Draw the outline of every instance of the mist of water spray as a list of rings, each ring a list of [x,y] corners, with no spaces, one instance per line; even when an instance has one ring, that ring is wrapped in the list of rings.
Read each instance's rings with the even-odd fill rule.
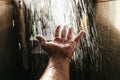
[[[45,39],[51,40],[52,38],[52,33],[50,32],[54,32],[53,31],[57,25],[65,25],[74,27],[74,34],[76,34],[78,32],[80,24],[82,28],[82,29],[86,29],[87,31],[86,27],[87,28],[86,22],[87,16],[84,3],[83,2],[83,6],[80,6],[82,10],[83,9],[85,10],[80,12],[82,13],[81,15],[79,14],[78,5],[80,5],[80,1],[78,0],[74,1],[70,0],[32,0],[28,2],[27,0],[25,2],[27,6],[31,11],[31,15],[33,24],[34,35],[35,35],[39,34],[44,36],[47,38]],[[81,18],[82,20],[84,17],[83,23],[80,22]]]
[[[85,35],[83,39],[81,39],[81,41],[76,49],[75,53],[73,56],[72,60],[73,60],[76,67],[77,68],[84,72],[84,67],[87,66],[89,70],[90,69],[91,69],[95,71],[99,71],[100,69],[100,63],[101,57],[99,54],[99,49],[97,43],[97,31],[94,23],[93,16],[93,6],[92,2],[93,0],[89,1],[91,0],[25,0],[26,6],[27,4],[27,9],[29,9],[30,19],[29,24],[33,25],[31,27],[30,25],[31,31],[31,38],[34,38],[34,36],[40,34],[38,35],[43,35],[47,40],[51,40],[53,36],[53,32],[56,26],[59,25],[66,25],[74,27],[74,35],[76,35],[80,30],[84,29],[85,31]],[[31,53],[34,54],[41,54],[45,52],[40,48],[42,47],[36,48],[31,50]],[[34,46],[34,44],[31,45]],[[87,72],[89,72],[88,70]],[[75,80],[77,80],[76,78]]]

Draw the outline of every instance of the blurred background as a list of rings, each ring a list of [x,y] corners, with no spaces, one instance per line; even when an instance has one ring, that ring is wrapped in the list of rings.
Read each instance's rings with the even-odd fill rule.
[[[0,80],[38,80],[39,78],[42,74],[47,64],[49,59],[49,55],[43,50],[42,50],[41,46],[34,36],[38,35],[42,35],[48,40],[46,41],[51,41],[53,34],[52,34],[56,26],[60,24],[62,25],[73,26],[74,28],[74,35],[76,35],[80,30],[84,29],[86,33],[81,41],[77,47],[71,60],[70,73],[71,80],[119,80],[120,78],[120,21],[119,23],[120,17],[120,4],[119,6],[120,2],[119,0],[23,0],[25,1],[19,0],[0,0],[0,56]]]

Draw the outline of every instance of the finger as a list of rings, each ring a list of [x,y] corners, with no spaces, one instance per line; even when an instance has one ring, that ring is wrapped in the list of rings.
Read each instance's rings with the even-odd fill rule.
[[[44,38],[41,36],[36,36],[36,37],[39,41],[40,42],[42,47],[45,51],[49,51],[51,49],[51,45],[50,42],[46,42]]]
[[[56,28],[54,33],[54,37],[59,37],[60,33],[60,29],[61,25],[58,25],[60,26],[56,26],[58,27]]]
[[[77,44],[78,43],[85,32],[84,30],[81,30],[74,40]]]
[[[73,37],[73,27],[72,27],[70,28],[69,29],[67,37],[67,40],[71,40]]]
[[[67,30],[67,26],[64,26],[61,33],[61,38],[65,39],[66,37]]]
[[[39,41],[42,45],[45,41],[44,37],[40,36],[36,36],[36,37]]]

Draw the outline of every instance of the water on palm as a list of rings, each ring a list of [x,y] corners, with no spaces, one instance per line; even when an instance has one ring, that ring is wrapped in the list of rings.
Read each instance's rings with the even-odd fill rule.
[[[25,0],[25,3],[29,12],[29,16],[30,32],[30,36],[29,40],[31,41],[31,44],[29,44],[31,47],[31,55],[33,56],[31,59],[31,65],[33,68],[33,70],[35,77],[36,80],[42,73],[43,72],[48,60],[49,56],[47,56],[40,46],[34,48],[34,45],[35,47],[37,43],[35,39],[35,36],[39,34],[39,35],[43,35],[49,42],[52,39],[54,30],[57,25],[65,25],[74,27],[74,35],[76,35],[79,31],[83,29],[85,30],[85,34],[83,39],[80,42],[76,49],[71,61],[71,75],[75,74],[77,75],[71,76],[71,79],[74,80],[78,80],[80,79],[85,80],[81,78],[83,78],[84,77],[91,72],[97,72],[101,70],[101,66],[100,65],[101,61],[101,57],[99,54],[99,49],[96,41],[98,36],[97,33],[96,27],[94,23],[93,16],[94,4],[93,0]],[[83,77],[79,77],[81,73]],[[41,66],[41,67],[38,66],[42,65]],[[76,70],[77,68],[77,72]],[[89,79],[89,76],[88,77]]]

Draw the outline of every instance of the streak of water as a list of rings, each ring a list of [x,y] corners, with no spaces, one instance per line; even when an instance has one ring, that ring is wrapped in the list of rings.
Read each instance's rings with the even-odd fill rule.
[[[87,22],[86,24],[87,18],[86,10],[83,0],[81,4],[80,1],[76,0],[77,1],[67,0],[51,0],[53,1],[49,0],[31,0],[30,2],[26,1],[27,4],[29,9],[31,10],[31,14],[32,22],[34,28],[33,29],[34,35],[40,34],[44,36],[49,40],[51,40],[52,36],[52,33],[56,26],[59,25],[64,25],[73,26],[74,28],[74,33],[75,35],[78,31],[78,29],[80,25],[80,21],[83,17],[83,23],[81,25],[81,29],[86,29],[86,33],[87,31]],[[78,13],[80,13],[78,9],[78,4],[82,10],[81,9],[81,14]],[[29,6],[28,4],[29,2]]]
[[[45,36],[47,40],[51,40],[53,35],[52,36],[53,31],[57,25],[64,25],[73,26],[74,28],[74,32],[75,36],[81,29],[84,29],[86,33],[84,37],[81,41],[77,48],[76,49],[75,53],[72,59],[74,61],[76,68],[77,68],[84,72],[85,70],[84,71],[85,66],[89,67],[87,68],[94,71],[99,71],[101,67],[100,66],[101,61],[101,57],[99,54],[99,49],[97,43],[97,31],[94,23],[93,16],[93,0],[29,0],[25,0],[27,7],[30,11],[30,20],[30,24],[32,24],[31,29],[31,38],[35,38],[33,37],[38,34]],[[44,53],[42,49],[37,47],[38,48],[32,49],[31,53],[32,52],[34,54]],[[31,45],[34,46],[34,45],[35,44]],[[87,71],[86,73],[88,73]],[[76,78],[75,80],[77,80]]]

